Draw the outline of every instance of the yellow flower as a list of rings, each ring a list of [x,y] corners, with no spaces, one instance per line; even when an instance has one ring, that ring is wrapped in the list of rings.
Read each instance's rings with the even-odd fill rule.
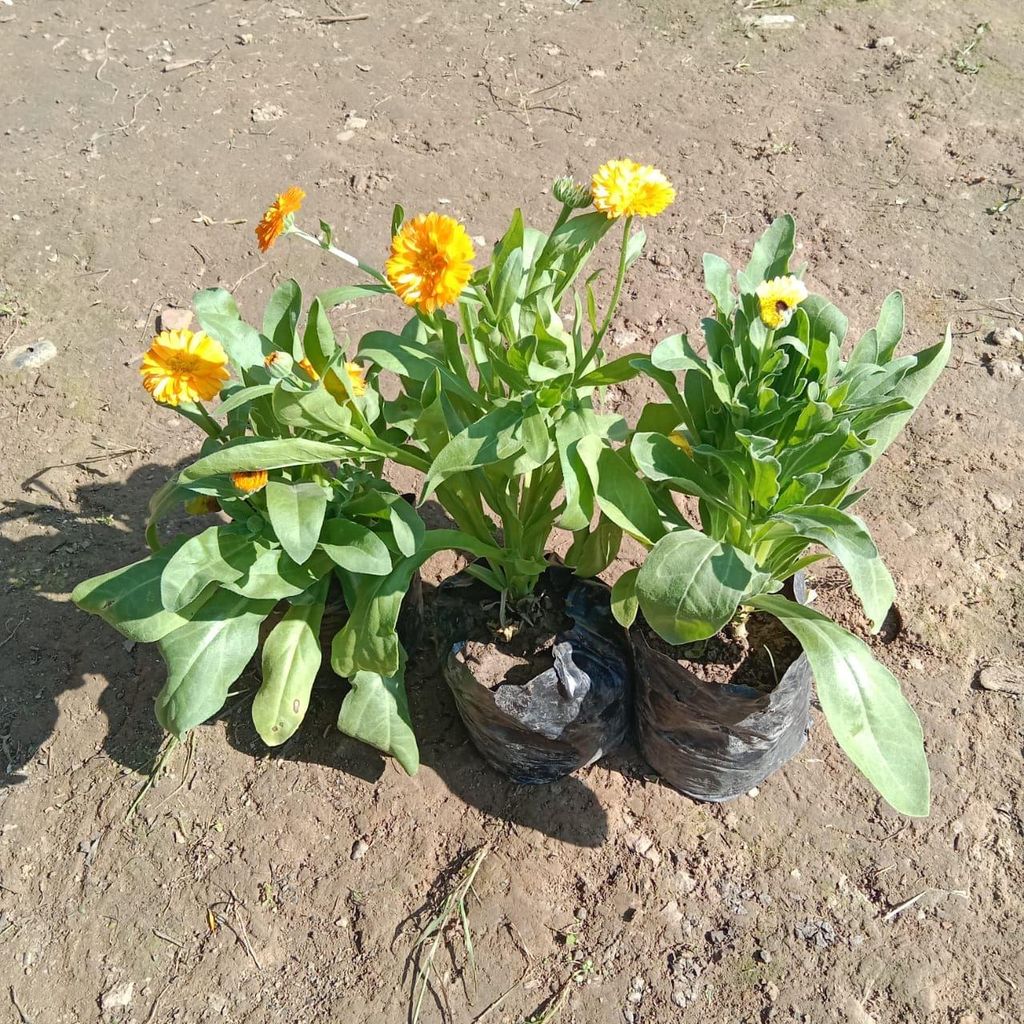
[[[354,397],[362,397],[366,394],[367,386],[365,381],[366,369],[355,362],[345,362],[345,369],[349,382],[349,387]]]
[[[660,213],[675,200],[675,190],[663,173],[652,166],[642,166],[630,160],[611,160],[601,166],[593,176],[591,190],[595,207],[612,219],[628,215],[643,216],[652,216]]]
[[[195,516],[215,513],[220,510],[220,506],[216,498],[210,495],[199,495],[184,502],[184,508],[187,513]]]
[[[268,472],[264,470],[255,470],[253,471],[242,471],[231,474],[231,478],[236,489],[246,494],[252,494],[264,488],[268,481]]]
[[[292,186],[278,196],[264,214],[255,230],[258,240],[258,245],[261,252],[266,252],[285,231],[290,224],[290,218],[299,211],[306,194],[300,187]]]
[[[457,300],[472,274],[473,247],[465,228],[452,217],[430,212],[408,221],[392,239],[391,254],[386,264],[387,278],[397,294],[407,305],[414,306],[426,314]]]
[[[755,291],[759,301],[761,321],[770,329],[782,328],[788,325],[796,307],[808,297],[808,292],[803,282],[793,276],[785,276],[762,282]]]
[[[143,358],[140,370],[144,387],[158,403],[172,406],[215,398],[229,375],[226,369],[227,357],[219,343],[202,332],[197,333],[187,330],[162,331],[154,338],[149,349]]]
[[[320,379],[319,375],[306,357],[303,357],[297,364],[314,382]]]
[[[693,447],[689,441],[683,433],[676,431],[668,435],[668,439],[676,446],[682,450],[688,456],[693,456]]]

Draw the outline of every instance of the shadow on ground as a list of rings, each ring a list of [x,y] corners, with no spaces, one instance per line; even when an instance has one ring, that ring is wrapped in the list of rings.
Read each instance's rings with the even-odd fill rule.
[[[145,465],[123,482],[100,480],[78,488],[75,514],[58,507],[37,480],[26,482],[23,496],[0,505],[0,755],[0,788],[27,783],[26,766],[44,753],[57,725],[63,695],[88,683],[102,685],[97,710],[107,721],[102,750],[115,761],[138,773],[150,773],[165,737],[154,717],[153,703],[165,676],[156,646],[131,644],[102,621],[79,611],[67,597],[78,581],[146,556],[144,534],[149,498],[177,467]],[[539,787],[516,786],[487,766],[472,747],[426,640],[410,667],[408,685],[412,713],[420,741],[422,765],[437,773],[454,794],[485,813],[576,845],[599,846],[608,835],[607,816],[592,792],[578,777]],[[250,672],[233,688],[238,694],[220,714],[230,745],[254,758],[268,756],[326,766],[374,783],[382,776],[386,762],[378,752],[339,733],[334,726],[346,684],[334,677],[317,684],[304,727],[282,747],[271,749],[261,742],[250,721],[250,705],[259,681]],[[163,536],[206,528],[208,517],[166,521]]]

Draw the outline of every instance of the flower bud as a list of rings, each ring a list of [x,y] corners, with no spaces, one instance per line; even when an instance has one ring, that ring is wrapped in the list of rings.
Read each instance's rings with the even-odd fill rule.
[[[571,177],[561,177],[554,182],[553,193],[556,199],[563,204],[573,209],[581,209],[591,205],[592,199],[589,189],[584,185],[579,184]]]

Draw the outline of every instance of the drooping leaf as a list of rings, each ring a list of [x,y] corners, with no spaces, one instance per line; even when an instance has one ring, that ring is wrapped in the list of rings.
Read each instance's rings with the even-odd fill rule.
[[[392,676],[384,676],[371,672],[356,672],[349,680],[352,688],[343,701],[338,721],[339,730],[394,757],[409,775],[414,775],[419,767],[419,753],[409,711],[404,681],[404,659],[398,673]]]
[[[167,545],[148,557],[132,564],[81,582],[74,589],[71,596],[77,606],[102,618],[129,639],[139,642],[154,642],[185,624],[207,598],[212,597],[212,590],[199,594],[194,602],[178,611],[165,610],[161,597],[161,576],[168,562],[183,543],[183,539]]]
[[[849,575],[854,590],[872,624],[872,632],[878,632],[895,598],[895,586],[863,522],[856,517],[837,509],[813,505],[795,505],[774,516],[774,520],[789,525],[797,535],[824,546],[837,558]]]
[[[868,646],[819,613],[778,596],[760,595],[749,602],[755,607],[774,615],[801,643],[813,670],[822,709],[840,746],[876,789],[898,812],[913,816],[928,815],[930,782],[920,723],[894,676],[872,656]]]
[[[270,481],[266,488],[267,510],[271,525],[283,549],[298,564],[304,563],[316,548],[327,507],[328,495],[321,485],[312,481],[291,482]]]
[[[180,738],[190,729],[215,714],[224,705],[231,684],[241,675],[258,646],[260,624],[275,606],[273,601],[256,601],[219,589],[202,607],[195,618],[159,641],[160,649],[168,668],[168,677],[156,700],[156,717],[165,729]]]
[[[254,437],[242,437],[229,442],[222,447],[199,459],[181,472],[179,479],[184,483],[237,472],[274,469],[327,462],[347,458],[352,450],[345,445],[298,438],[285,438],[266,440]]]
[[[755,584],[758,576],[753,561],[746,553],[731,545],[713,540],[699,531],[673,531],[665,536],[649,551],[636,580],[636,592],[640,608],[652,629],[671,645],[699,641],[715,634],[732,619],[739,605]]]
[[[612,587],[611,596],[611,609],[614,617],[624,628],[628,629],[632,626],[638,612],[639,604],[636,592],[636,584],[639,568],[630,568],[621,575]]]
[[[252,704],[252,720],[261,738],[270,746],[280,745],[293,735],[307,712],[311,690],[322,661],[320,629],[327,589],[326,582],[318,587],[316,597],[308,603],[292,605],[266,638],[262,651],[262,683]]]

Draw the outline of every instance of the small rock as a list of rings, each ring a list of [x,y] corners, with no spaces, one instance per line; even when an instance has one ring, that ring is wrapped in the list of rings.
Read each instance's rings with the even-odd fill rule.
[[[678,926],[682,921],[684,916],[680,909],[677,900],[672,900],[661,909],[660,915],[665,922],[671,926]]]
[[[239,45],[251,45],[254,40],[254,35],[251,33],[244,33],[236,35],[236,40]]]
[[[16,371],[36,369],[48,362],[56,356],[57,350],[53,343],[44,339],[8,349],[0,360],[0,371]]]
[[[753,787],[747,791],[747,795],[751,798],[755,798],[759,795],[759,791],[758,787]]]
[[[613,332],[612,337],[613,344],[621,348],[633,348],[639,345],[640,341],[640,337],[637,332],[623,328]]]
[[[767,1000],[771,1003],[775,1003],[779,997],[780,991],[777,985],[770,981],[765,984],[764,989]]]
[[[1019,330],[1010,326],[1006,326],[995,330],[988,336],[987,341],[995,346],[1008,347],[1024,345],[1024,334]]]
[[[131,1005],[134,993],[134,981],[126,981],[112,987],[102,994],[100,1002],[101,1010],[107,1012],[117,1009],[124,1009]]]
[[[659,851],[655,848],[653,840],[648,836],[641,834],[633,834],[627,838],[627,847],[633,852],[649,861],[656,866],[660,864],[662,860],[662,856]]]
[[[894,36],[882,36],[872,40],[869,44],[869,48],[876,49],[889,49],[894,47],[896,43]]]
[[[768,964],[772,961],[771,953],[766,949],[761,948],[754,952],[754,957],[759,963]]]
[[[1016,381],[1024,377],[1024,368],[1019,361],[1013,361],[1002,359],[988,361],[986,364],[990,374],[997,380],[1002,381]]]
[[[1013,506],[1013,500],[1009,497],[999,492],[987,491],[985,496],[989,502],[996,511],[1003,513],[1009,512]]]
[[[366,128],[368,124],[368,120],[364,118],[356,116],[354,113],[350,113],[346,120],[346,125],[348,129],[360,130]]]
[[[284,118],[286,111],[278,105],[271,103],[265,103],[254,106],[251,111],[251,118],[253,122],[258,123],[272,122]]]
[[[754,25],[760,28],[777,29],[788,29],[796,26],[797,22],[797,18],[793,15],[779,14],[765,14],[755,19]]]
[[[808,921],[802,925],[798,925],[795,929],[796,936],[821,949],[827,949],[836,942],[837,937],[833,926],[828,921]]]
[[[988,666],[978,674],[978,685],[983,689],[995,692],[1001,692],[1013,695],[1024,695],[1024,675],[1005,666]]]
[[[685,896],[694,892],[697,887],[697,880],[686,871],[678,871],[674,876],[673,883],[678,893]]]
[[[897,528],[897,535],[900,540],[907,540],[917,534],[917,528],[907,521],[902,521]]]
[[[167,307],[159,313],[158,324],[158,330],[188,330],[192,325],[193,315],[191,310],[172,307]]]
[[[355,861],[359,861],[363,859],[368,851],[370,845],[363,839],[358,839],[353,845],[351,853],[351,859]]]
[[[587,919],[588,913],[586,909],[580,906],[575,912],[575,918],[580,921],[584,921]]]
[[[910,668],[917,672],[924,672],[924,663],[919,657],[911,657],[908,662]]]
[[[352,129],[347,129],[337,133],[336,140],[341,143],[349,141],[354,137],[355,133]]]

